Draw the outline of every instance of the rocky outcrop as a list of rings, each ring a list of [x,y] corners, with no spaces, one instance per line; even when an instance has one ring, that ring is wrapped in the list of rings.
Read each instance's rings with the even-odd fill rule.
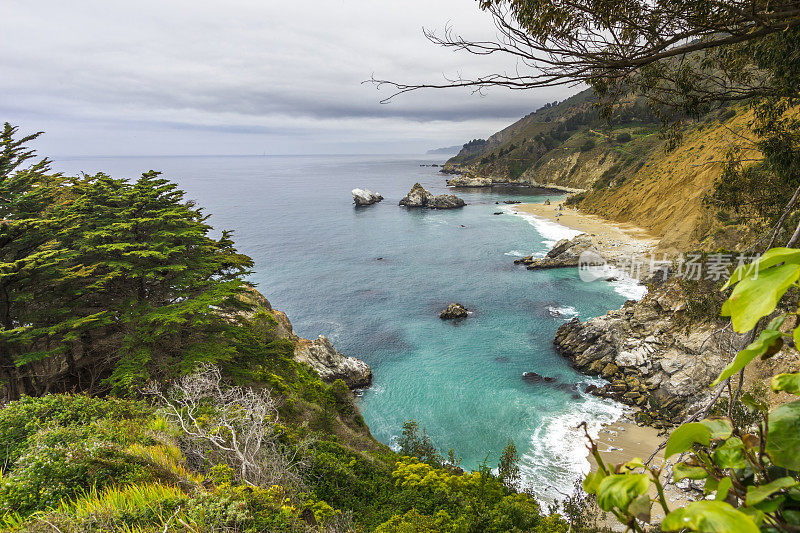
[[[464,318],[468,316],[468,310],[462,305],[458,303],[450,303],[447,308],[440,313],[440,319],[459,319]]]
[[[434,209],[448,209],[462,207],[466,204],[462,199],[454,195],[434,195],[422,187],[419,183],[415,183],[413,187],[405,197],[399,201],[399,205],[409,207],[414,207]]]
[[[594,258],[591,264],[603,262],[600,252],[593,246],[590,235],[582,234],[570,239],[563,239],[557,242],[555,246],[542,258],[537,258],[532,255],[515,260],[514,264],[525,264],[528,270],[543,269],[566,267],[574,267],[579,265],[581,254],[592,252],[591,256],[585,254],[584,258]]]
[[[330,340],[321,335],[315,340],[304,339],[295,334],[290,321],[286,314],[273,308],[267,298],[251,286],[240,298],[245,302],[252,305],[251,310],[240,311],[236,314],[249,321],[260,311],[267,311],[275,320],[275,332],[279,338],[291,340],[294,344],[294,361],[307,364],[317,372],[322,380],[330,383],[341,378],[349,388],[354,389],[368,387],[372,381],[372,375],[370,367],[364,362],[354,357],[348,357],[337,351]]]
[[[370,367],[364,362],[354,357],[347,357],[336,350],[332,343],[327,337],[320,335],[316,340],[298,339],[295,349],[294,359],[299,362],[307,364],[315,370],[323,381],[331,382],[342,379],[348,387],[352,389],[368,387],[372,381],[372,375]]]
[[[375,193],[367,189],[356,188],[351,191],[354,200],[355,206],[364,206],[371,205],[375,203],[380,202],[384,198],[379,194]]]
[[[626,404],[641,408],[642,412],[637,415],[643,421],[659,427],[679,422],[687,407],[702,399],[709,391],[708,385],[728,362],[729,356],[723,347],[738,340],[721,334],[719,324],[710,322],[688,323],[685,317],[685,297],[677,283],[667,281],[665,285],[652,291],[640,302],[628,301],[621,309],[612,311],[603,316],[581,322],[576,318],[561,326],[556,333],[554,344],[559,353],[570,360],[575,368],[586,374],[600,376],[610,382],[606,385],[589,389],[593,394],[613,398]]]
[[[446,181],[448,186],[457,187],[491,187],[493,182],[491,178],[485,177],[479,177],[471,175],[459,175]]]

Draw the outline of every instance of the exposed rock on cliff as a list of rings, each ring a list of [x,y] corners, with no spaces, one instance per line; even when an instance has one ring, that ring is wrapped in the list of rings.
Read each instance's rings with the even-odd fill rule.
[[[454,195],[434,195],[422,187],[419,183],[415,183],[411,190],[399,203],[399,205],[410,207],[419,207],[433,209],[448,209],[462,207],[466,204],[462,199]]]
[[[369,366],[364,362],[354,357],[346,357],[335,349],[332,343],[327,337],[321,335],[314,341],[300,338],[296,343],[294,359],[299,362],[308,364],[318,373],[323,381],[332,382],[341,378],[350,389],[368,387],[372,381],[372,374]]]
[[[373,192],[367,189],[356,188],[351,191],[356,206],[362,206],[371,205],[375,203],[379,202],[383,199],[382,195]]]
[[[457,319],[464,318],[468,316],[468,310],[462,305],[458,303],[450,303],[447,308],[440,313],[440,319]]]
[[[295,344],[294,359],[299,362],[308,364],[318,373],[323,381],[332,382],[338,379],[342,379],[350,389],[368,387],[372,381],[372,375],[370,367],[364,362],[354,357],[347,357],[336,350],[330,340],[321,335],[313,341],[299,337],[294,333],[293,328],[286,314],[273,308],[267,298],[255,289],[251,287],[242,298],[246,302],[254,305],[254,310],[240,313],[244,318],[251,319],[258,310],[266,310],[276,320],[275,331],[279,337],[291,340]]]
[[[678,422],[686,408],[710,393],[708,386],[728,362],[729,356],[724,348],[733,339],[720,333],[719,324],[708,322],[694,323],[688,326],[683,318],[685,310],[685,298],[676,283],[667,283],[663,287],[653,290],[640,302],[628,301],[621,309],[612,311],[603,316],[581,322],[576,318],[561,326],[553,342],[558,352],[569,359],[578,370],[591,375],[598,375],[610,381],[608,385],[591,390],[594,394],[614,398],[629,405],[640,407],[657,427],[670,422]]]
[[[594,246],[589,235],[582,234],[575,237],[571,240],[567,239],[563,239],[557,242],[555,246],[548,252],[544,258],[536,258],[532,256],[523,257],[514,261],[515,264],[522,264],[526,265],[528,270],[578,266],[581,254],[592,252],[595,259],[592,263],[602,262],[602,257],[600,253]]]
[[[461,175],[447,180],[446,185],[456,187],[490,187],[494,181],[491,178],[485,177],[478,177],[470,175]]]

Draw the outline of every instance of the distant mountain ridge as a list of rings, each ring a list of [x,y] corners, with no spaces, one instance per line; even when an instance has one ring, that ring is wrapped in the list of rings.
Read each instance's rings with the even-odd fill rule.
[[[462,149],[462,145],[454,145],[454,146],[435,148],[437,149],[431,149],[426,152],[427,155],[444,154],[456,154]]]

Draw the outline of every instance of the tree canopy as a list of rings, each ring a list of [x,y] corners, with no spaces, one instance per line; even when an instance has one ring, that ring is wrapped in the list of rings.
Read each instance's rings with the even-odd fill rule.
[[[253,260],[236,252],[228,231],[214,238],[204,212],[186,199],[183,191],[154,171],[146,172],[134,182],[101,174],[68,178],[53,172],[47,159],[31,163],[36,154],[24,146],[39,134],[17,138],[17,129],[6,123],[0,142],[0,195],[3,220],[0,229],[0,364],[6,397],[76,388],[96,392],[116,386],[126,390],[154,375],[164,377],[200,362],[221,362],[234,356],[228,337],[233,323],[222,310],[243,306],[238,296]]]

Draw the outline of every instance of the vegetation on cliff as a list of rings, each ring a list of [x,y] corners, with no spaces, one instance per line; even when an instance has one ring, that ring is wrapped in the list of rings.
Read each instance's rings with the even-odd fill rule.
[[[586,508],[570,509],[567,517],[545,510],[517,484],[514,453],[505,453],[498,478],[485,466],[473,473],[460,470],[453,452],[446,461],[429,444],[407,447],[398,454],[372,438],[345,382],[324,383],[310,365],[298,362],[289,323],[243,280],[253,261],[237,252],[228,232],[215,239],[205,216],[175,185],[152,171],[131,182],[100,174],[72,178],[52,173],[47,160],[37,160],[26,144],[37,136],[16,138],[16,129],[7,124],[0,140],[0,195],[4,217],[0,229],[0,295],[4,320],[0,337],[5,403],[0,412],[0,528],[12,531],[144,531],[363,531],[566,532]],[[418,427],[407,431],[408,442],[426,442]]]

